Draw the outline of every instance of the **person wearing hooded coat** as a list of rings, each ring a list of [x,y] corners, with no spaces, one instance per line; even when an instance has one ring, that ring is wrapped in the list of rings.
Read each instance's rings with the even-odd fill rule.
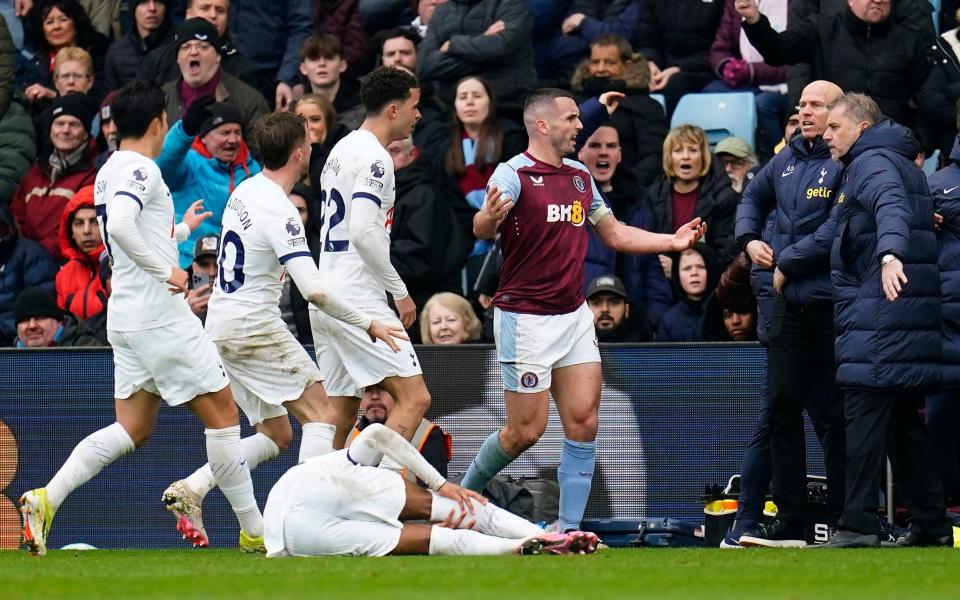
[[[937,234],[943,317],[943,352],[940,390],[926,397],[924,417],[934,450],[935,460],[949,504],[960,501],[960,440],[955,431],[956,423],[960,422],[960,137],[956,137],[950,157],[950,164],[928,177],[927,181],[934,198],[936,212],[944,218]]]
[[[656,338],[656,342],[691,342],[702,341],[703,318],[705,306],[716,287],[721,274],[716,255],[707,244],[698,243],[673,260],[671,281],[675,295],[678,299],[676,304],[662,316]],[[684,259],[690,253],[700,254],[706,269],[706,285],[702,293],[693,296],[682,287],[680,273]]]
[[[938,388],[941,382],[942,311],[933,200],[923,173],[914,163],[919,150],[909,130],[882,115],[877,103],[861,93],[848,93],[833,103],[825,136],[834,157],[846,167],[834,214],[836,225],[830,257],[836,333],[837,382],[844,391],[847,447],[845,501],[838,531],[827,545],[834,547],[877,547],[882,533],[876,515],[877,496],[875,486],[889,456],[898,493],[912,514],[911,530],[896,541],[902,546],[952,545],[951,524],[945,512],[942,486],[934,465],[930,443],[917,411],[924,393]]]
[[[69,202],[62,213],[59,232],[61,252],[67,261],[60,269],[56,277],[57,304],[64,310],[85,321],[105,310],[107,297],[99,276],[100,266],[100,255],[105,250],[102,241],[91,251],[82,250],[72,235],[72,222],[77,212],[83,208],[95,209],[93,185],[80,189]]]

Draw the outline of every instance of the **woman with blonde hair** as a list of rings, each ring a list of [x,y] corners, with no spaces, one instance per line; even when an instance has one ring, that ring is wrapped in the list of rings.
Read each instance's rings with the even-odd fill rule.
[[[683,224],[696,217],[701,217],[709,226],[705,242],[717,253],[722,269],[734,258],[734,221],[739,195],[732,189],[729,176],[714,167],[705,130],[697,126],[685,124],[673,128],[663,142],[662,174],[648,190],[651,211],[654,215],[656,231],[662,233],[676,231],[675,223]],[[667,277],[671,276],[670,258],[660,257]]]
[[[481,324],[468,301],[455,293],[443,292],[434,295],[427,301],[419,316],[421,338],[423,344],[454,345],[479,339]]]

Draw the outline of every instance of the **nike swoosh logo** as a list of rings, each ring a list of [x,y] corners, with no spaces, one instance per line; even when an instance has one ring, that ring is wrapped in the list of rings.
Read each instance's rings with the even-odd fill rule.
[[[956,186],[952,188],[945,188],[943,193],[946,194],[948,194],[957,189],[960,188],[960,186]]]
[[[784,171],[781,175],[782,178],[790,175],[794,174],[794,171]]]

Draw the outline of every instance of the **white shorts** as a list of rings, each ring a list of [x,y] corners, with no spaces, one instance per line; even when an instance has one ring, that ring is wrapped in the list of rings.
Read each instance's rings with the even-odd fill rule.
[[[558,315],[538,315],[508,312],[495,307],[494,318],[494,330],[498,360],[501,365],[504,389],[521,393],[537,393],[550,388],[553,369],[583,363],[600,362],[599,348],[593,321],[593,314],[585,302],[576,310],[570,313]]]
[[[289,471],[271,492],[264,511],[265,537],[275,538],[282,534],[282,548],[268,547],[269,556],[382,556],[391,552],[398,544],[403,525],[398,519],[406,501],[405,483],[398,473],[385,469],[353,465],[346,457],[346,451],[339,451],[311,459]]]
[[[373,343],[367,333],[359,328],[345,323],[316,310],[310,310],[310,318],[318,367],[322,376],[327,394],[331,396],[361,397],[366,386],[379,383],[389,376],[409,377],[422,374],[419,362],[411,342],[404,340],[395,340],[401,351],[394,353],[381,339]],[[385,305],[380,309],[364,309],[372,318],[383,323],[391,323],[403,327],[391,309]]]
[[[206,334],[199,319],[191,318],[160,327],[137,331],[118,331],[108,329],[108,340],[113,350],[114,362],[115,398],[124,399],[141,389],[160,396],[169,406],[176,406],[188,402],[200,395],[220,391],[230,383],[214,344]]]
[[[308,387],[323,380],[320,373],[304,348],[287,329],[267,333],[226,340],[216,340],[215,344],[231,381],[231,388],[237,404],[252,426],[268,419],[288,414],[282,403],[298,399]]]

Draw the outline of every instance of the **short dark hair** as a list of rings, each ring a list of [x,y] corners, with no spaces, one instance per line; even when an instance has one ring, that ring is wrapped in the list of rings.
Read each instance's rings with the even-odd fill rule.
[[[557,88],[539,88],[530,93],[527,97],[524,104],[523,110],[524,116],[530,110],[535,110],[547,104],[553,104],[558,98],[567,98],[576,100],[570,92]]]
[[[153,119],[162,119],[165,111],[165,96],[161,87],[152,81],[146,80],[135,80],[126,84],[118,91],[111,104],[112,118],[117,127],[118,144],[121,139],[140,139],[146,134]]]
[[[415,32],[408,28],[396,27],[378,32],[372,39],[377,49],[377,54],[382,56],[384,45],[387,40],[398,38],[403,38],[409,40],[416,49],[421,40],[420,36]]]
[[[361,102],[368,115],[378,114],[390,103],[396,101],[404,101],[410,97],[410,90],[419,87],[417,79],[407,71],[399,68],[381,66],[373,70],[363,84],[360,92]]]
[[[271,170],[277,170],[286,165],[291,154],[296,148],[304,144],[306,137],[306,122],[303,117],[289,112],[276,112],[268,115],[260,120],[255,127],[254,139],[262,157],[262,165]]]
[[[327,33],[312,34],[304,41],[300,48],[299,53],[301,61],[310,60],[316,60],[320,58],[331,59],[337,57],[343,57],[343,47],[341,41],[334,35]]]

